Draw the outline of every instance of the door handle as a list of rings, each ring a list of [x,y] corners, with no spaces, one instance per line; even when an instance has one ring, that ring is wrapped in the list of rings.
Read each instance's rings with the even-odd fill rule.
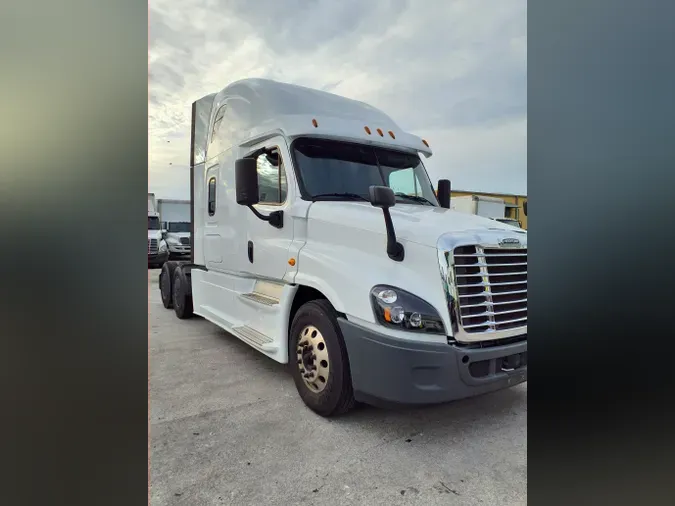
[[[249,240],[248,243],[248,258],[250,263],[253,263],[253,242]]]

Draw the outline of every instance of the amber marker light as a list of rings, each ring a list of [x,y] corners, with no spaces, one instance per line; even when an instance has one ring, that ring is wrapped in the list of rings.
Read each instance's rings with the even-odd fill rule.
[[[383,131],[379,128],[378,127],[377,131],[380,136],[383,137]]]
[[[365,132],[369,135],[371,134],[371,131],[369,127],[367,126],[364,127]]]
[[[293,258],[291,258],[288,260],[288,264],[291,266],[295,266],[296,262],[297,261]]]
[[[315,128],[318,127],[318,123],[316,119],[312,119],[312,123]]]
[[[394,139],[395,139],[395,136],[393,132],[391,131],[388,132],[391,138]]]
[[[391,311],[389,307],[385,307],[383,313],[384,318],[387,322],[391,322]]]

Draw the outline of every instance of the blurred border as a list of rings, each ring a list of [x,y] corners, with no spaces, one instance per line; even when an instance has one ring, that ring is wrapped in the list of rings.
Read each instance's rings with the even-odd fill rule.
[[[552,505],[591,505],[674,504],[673,373],[670,350],[673,338],[671,253],[674,240],[672,202],[674,176],[675,62],[672,52],[675,45],[674,2],[613,0],[542,0],[528,4],[528,180],[530,373],[528,389],[528,503]]]
[[[3,477],[2,495],[4,504],[132,505],[148,503],[148,375],[147,268],[143,250],[147,179],[147,77],[148,5],[130,2],[89,2],[68,1],[11,3],[0,14],[0,44],[3,50],[0,138],[3,165],[0,176],[1,305],[3,419],[9,423],[2,454],[8,462]]]

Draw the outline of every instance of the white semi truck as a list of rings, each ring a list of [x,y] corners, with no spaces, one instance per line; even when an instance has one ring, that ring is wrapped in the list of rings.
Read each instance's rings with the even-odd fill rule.
[[[168,247],[164,238],[165,232],[161,227],[160,219],[154,193],[148,193],[148,267],[161,267],[167,260],[169,256]]]
[[[401,130],[391,118],[369,105],[320,91],[261,79],[245,79],[198,100],[192,104],[191,191],[193,246],[189,262],[166,262],[159,277],[162,302],[182,320],[198,314],[277,362],[287,364],[301,398],[309,408],[326,417],[345,413],[358,401],[375,404],[418,404],[440,403],[510,387],[527,380],[527,233],[490,219],[449,210],[450,181],[438,181],[438,200],[419,154],[432,156],[429,142]]]
[[[169,250],[169,257],[173,259],[186,259],[190,258],[191,248],[191,216],[190,201],[186,200],[166,199],[158,199],[157,203],[159,215],[162,226],[166,231],[165,239]]]

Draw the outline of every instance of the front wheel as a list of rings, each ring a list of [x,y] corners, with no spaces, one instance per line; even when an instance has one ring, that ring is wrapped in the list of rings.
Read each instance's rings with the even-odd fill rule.
[[[335,310],[327,300],[316,300],[307,303],[300,307],[294,318],[291,326],[289,344],[289,364],[299,395],[307,406],[321,416],[328,417],[340,415],[350,410],[355,404],[347,353]]]

